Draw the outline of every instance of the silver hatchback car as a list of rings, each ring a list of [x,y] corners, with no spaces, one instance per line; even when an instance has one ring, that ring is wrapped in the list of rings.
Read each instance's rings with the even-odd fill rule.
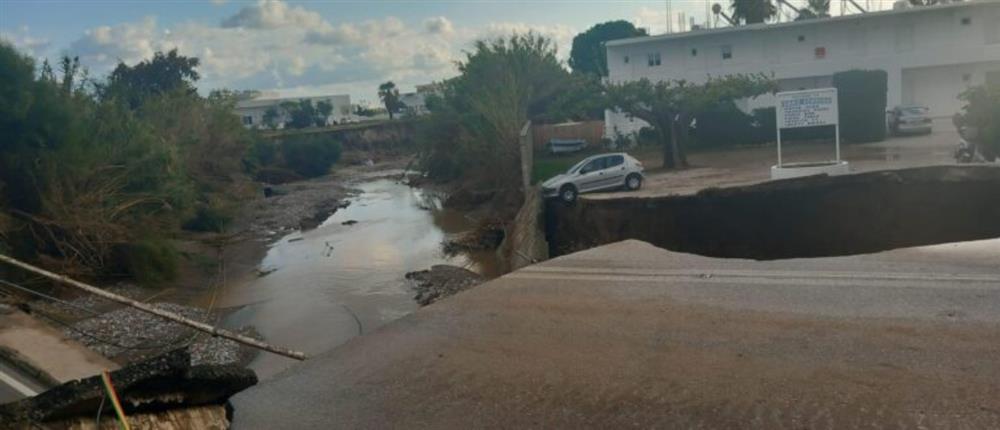
[[[643,166],[639,161],[625,153],[606,153],[591,156],[581,161],[562,174],[556,176],[546,181],[542,185],[543,195],[547,198],[557,197],[566,202],[572,202],[577,198],[577,194],[623,187],[629,190],[636,190],[641,187],[643,180]]]

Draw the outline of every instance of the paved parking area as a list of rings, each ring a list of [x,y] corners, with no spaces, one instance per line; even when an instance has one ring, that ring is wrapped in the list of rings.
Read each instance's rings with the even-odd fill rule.
[[[661,166],[661,159],[658,152],[648,152],[638,156],[649,170],[643,189],[629,196],[658,196],[676,194],[693,194],[705,188],[748,184],[770,180],[770,167],[776,163],[776,146],[771,144],[762,146],[700,152],[689,154],[690,169],[666,171],[654,166]],[[842,158],[850,163],[852,172],[863,172],[867,171],[954,164],[953,152],[960,138],[949,119],[936,119],[933,133],[925,135],[891,137],[882,142],[863,144],[841,144]],[[787,162],[825,161],[836,158],[833,142],[825,143],[796,143],[786,144],[783,149],[783,159]],[[587,194],[584,198],[616,198],[622,196],[621,192]]]

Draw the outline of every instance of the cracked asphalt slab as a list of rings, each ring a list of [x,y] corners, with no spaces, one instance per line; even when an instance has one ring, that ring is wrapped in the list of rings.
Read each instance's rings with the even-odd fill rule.
[[[638,241],[624,241],[561,257],[514,272],[425,308],[297,366],[234,397],[235,428],[274,428],[291,424],[299,428],[605,428],[609,427],[726,428],[838,428],[855,427],[1000,428],[1000,311],[1000,240],[907,249],[859,256],[773,261],[723,260],[669,252]]]

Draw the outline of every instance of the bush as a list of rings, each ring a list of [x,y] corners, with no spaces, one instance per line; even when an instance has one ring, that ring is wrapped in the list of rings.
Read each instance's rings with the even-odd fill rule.
[[[1000,86],[990,85],[972,87],[959,96],[966,104],[957,119],[957,124],[966,128],[965,137],[971,142],[977,145],[987,160],[992,161],[1000,155]]]
[[[287,167],[298,174],[308,178],[321,176],[329,172],[330,167],[339,159],[342,145],[326,136],[316,135],[302,135],[288,138],[280,143],[282,156]]]
[[[182,228],[192,231],[205,232],[224,232],[226,226],[232,221],[233,217],[229,211],[220,207],[209,205],[199,206],[193,217],[183,223]]]
[[[273,164],[277,161],[278,153],[277,145],[273,141],[261,138],[257,138],[252,141],[247,150],[244,160],[244,164],[245,170],[249,173],[255,173],[262,168]]]
[[[116,260],[124,262],[124,269],[129,275],[140,283],[146,285],[153,285],[158,283],[175,279],[177,274],[178,262],[178,253],[168,241],[154,239],[144,239],[137,242],[126,244],[118,248],[120,256]]]
[[[640,129],[638,133],[638,142],[640,146],[655,146],[660,145],[657,134],[657,131],[652,127],[647,126]],[[666,144],[670,144],[670,136],[668,135],[665,142]]]
[[[886,132],[885,115],[887,104],[887,73],[883,70],[853,70],[833,74],[833,85],[838,89],[838,101],[841,136],[844,140],[857,143],[881,141],[885,139]]]
[[[755,137],[757,133],[753,125],[753,117],[744,113],[731,102],[721,104],[710,110],[697,115],[697,125],[695,129],[694,136],[699,146],[704,147],[717,147],[756,143]]]

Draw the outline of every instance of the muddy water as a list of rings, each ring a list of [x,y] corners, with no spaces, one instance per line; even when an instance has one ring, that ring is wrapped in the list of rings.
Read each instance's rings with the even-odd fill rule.
[[[405,284],[404,273],[442,263],[464,266],[489,276],[495,276],[494,261],[489,254],[449,256],[442,255],[441,244],[447,235],[473,228],[473,221],[456,212],[442,209],[440,196],[386,179],[376,179],[354,185],[360,190],[347,208],[339,210],[316,229],[289,234],[271,246],[260,266],[261,271],[274,271],[245,284],[226,288],[219,306],[240,308],[222,323],[231,328],[252,324],[268,341],[314,355],[329,350],[360,334],[373,330],[418,309],[412,292]],[[251,365],[261,378],[266,378],[290,365],[293,361],[270,354],[261,354]]]

